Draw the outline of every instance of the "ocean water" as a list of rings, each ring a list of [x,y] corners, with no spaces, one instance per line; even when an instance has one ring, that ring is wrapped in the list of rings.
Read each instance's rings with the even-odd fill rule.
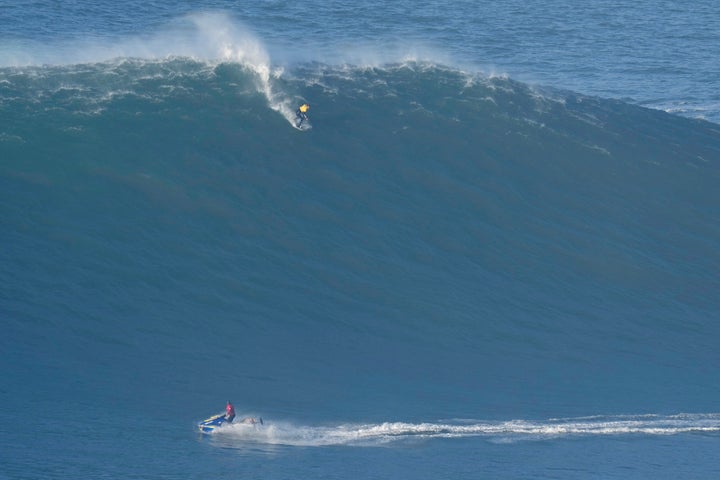
[[[720,189],[719,13],[714,2],[554,2],[231,2],[5,2],[0,10],[0,478],[258,479],[619,478],[641,479],[718,478],[720,442]],[[240,416],[262,416],[264,428],[233,425],[203,437],[195,424],[220,410],[232,399]],[[293,129],[294,109],[309,101],[311,130]]]

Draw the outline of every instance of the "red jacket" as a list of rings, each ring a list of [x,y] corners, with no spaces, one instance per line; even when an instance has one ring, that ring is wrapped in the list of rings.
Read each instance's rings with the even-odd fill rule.
[[[235,416],[235,412],[234,408],[232,404],[228,403],[226,407],[226,414],[228,417]]]

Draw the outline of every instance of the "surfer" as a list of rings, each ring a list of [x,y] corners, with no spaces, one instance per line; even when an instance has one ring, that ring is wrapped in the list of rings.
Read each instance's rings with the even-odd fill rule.
[[[231,423],[235,417],[235,411],[234,406],[230,403],[232,402],[228,401],[226,407],[226,413],[225,418],[229,424],[230,423]]]
[[[304,121],[308,119],[308,117],[307,113],[310,107],[308,103],[304,103],[297,109],[296,114],[296,123],[297,127],[300,127]]]

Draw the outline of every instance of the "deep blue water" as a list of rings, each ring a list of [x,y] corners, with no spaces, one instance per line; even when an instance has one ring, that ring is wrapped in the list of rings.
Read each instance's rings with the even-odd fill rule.
[[[0,478],[717,478],[720,437],[720,321],[720,141],[717,56],[720,16],[712,3],[546,2],[397,2],[255,2],[218,2],[193,3],[18,2],[0,5],[0,316]],[[267,426],[258,430],[238,425],[201,438],[195,423],[222,409],[229,398],[241,415],[263,416]],[[293,111],[301,101],[311,102],[311,131],[292,129]]]

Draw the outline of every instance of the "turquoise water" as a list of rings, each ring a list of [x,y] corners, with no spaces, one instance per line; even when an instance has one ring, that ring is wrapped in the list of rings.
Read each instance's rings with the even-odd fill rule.
[[[704,58],[719,17],[702,1],[692,12],[670,2],[592,7],[593,19],[559,2],[536,6],[421,3],[381,9],[370,3],[209,3],[191,8],[169,4],[81,5],[38,2],[5,7],[0,15],[0,300],[2,363],[0,367],[0,478],[716,478],[720,419],[718,411],[720,222],[720,133],[717,118],[715,65],[700,60],[685,74],[679,59]],[[199,436],[195,423],[221,410],[230,398],[240,415],[263,416],[265,429],[234,426],[211,436]],[[290,124],[300,101],[310,101],[312,129],[301,133]],[[655,39],[667,49],[626,50],[623,37],[642,47]],[[652,7],[659,22],[636,23]],[[562,60],[541,46],[565,50]],[[659,61],[659,77],[646,74]]]

